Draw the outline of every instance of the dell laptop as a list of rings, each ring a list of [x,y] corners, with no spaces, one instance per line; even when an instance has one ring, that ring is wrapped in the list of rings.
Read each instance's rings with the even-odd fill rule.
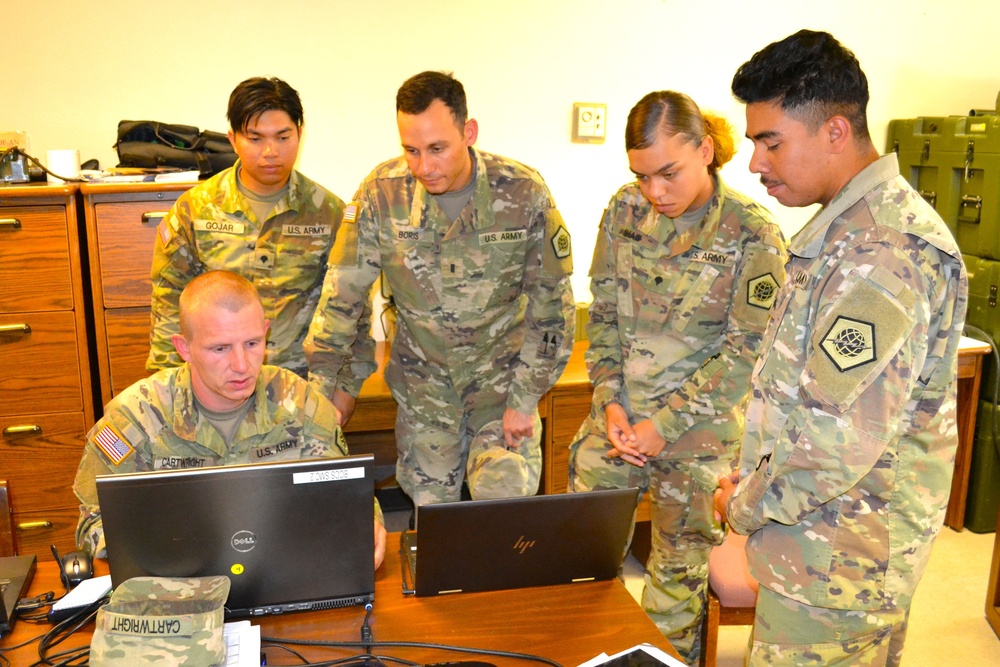
[[[333,608],[374,601],[374,528],[372,455],[98,476],[97,486],[113,586],[135,576],[188,577],[226,574],[232,583],[226,607],[226,618]]]
[[[36,558],[33,554],[29,556],[13,556],[0,558],[0,603],[0,635],[6,634],[12,630],[16,615],[16,607],[20,599],[25,597],[36,569]]]
[[[408,531],[401,536],[404,593],[414,593],[419,596],[573,583],[614,578],[620,567],[638,498],[638,489],[624,489],[426,505],[418,506],[416,517],[416,532]]]

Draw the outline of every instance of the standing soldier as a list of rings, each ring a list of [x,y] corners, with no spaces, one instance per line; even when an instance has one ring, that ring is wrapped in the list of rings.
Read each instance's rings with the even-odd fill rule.
[[[900,661],[910,603],[945,515],[957,442],[956,401],[957,354],[966,310],[967,279],[958,248],[940,217],[900,175],[895,155],[879,157],[867,129],[868,82],[855,56],[828,33],[803,30],[761,50],[739,68],[732,83],[732,93],[746,105],[747,135],[755,144],[750,166],[774,198],[786,206],[823,206],[789,244],[788,282],[781,289],[754,375],[738,476],[722,477],[715,506],[737,532],[748,535],[747,554],[751,573],[760,583],[749,664],[896,665]]]
[[[322,297],[306,341],[311,382],[349,416],[363,380],[375,369],[370,345],[361,345],[365,355],[352,354],[351,346],[369,339],[369,289],[382,270],[398,310],[398,326],[385,378],[396,401],[397,481],[417,504],[458,500],[465,475],[474,498],[533,494],[540,476],[540,425],[536,405],[558,378],[567,361],[572,343],[574,308],[570,283],[571,263],[570,236],[539,173],[517,162],[473,149],[479,126],[468,115],[463,85],[447,73],[423,72],[406,81],[397,93],[397,123],[405,155],[378,166],[362,184],[345,214],[343,226],[332,251]]]
[[[302,345],[321,290],[328,255],[345,206],[341,200],[294,169],[303,123],[303,111],[298,93],[281,79],[250,78],[239,84],[230,96],[227,115],[231,126],[228,136],[239,158],[235,165],[182,195],[158,228],[152,267],[151,347],[146,369],[155,370],[179,365],[181,361],[170,340],[179,332],[179,296],[189,281],[207,270],[229,270],[240,274],[255,284],[271,326],[267,344],[267,364],[284,367],[304,377],[308,373]]]
[[[653,540],[642,599],[643,607],[689,664],[699,663],[701,619],[706,598],[709,551],[723,539],[722,526],[713,519],[712,496],[718,476],[731,472],[740,438],[749,379],[778,285],[783,281],[785,254],[783,236],[766,209],[725,185],[717,172],[735,153],[731,126],[721,117],[703,115],[689,96],[671,91],[650,92],[630,111],[626,131],[626,151],[637,182],[620,188],[603,215],[590,275],[594,300],[590,309],[588,367],[595,390],[591,414],[578,432],[570,453],[570,488],[574,491],[632,486],[651,491]]]

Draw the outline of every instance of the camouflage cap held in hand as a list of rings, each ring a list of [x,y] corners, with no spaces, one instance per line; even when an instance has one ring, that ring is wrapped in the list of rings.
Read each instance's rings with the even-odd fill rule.
[[[224,576],[189,578],[135,577],[120,584],[113,593],[110,602],[98,612],[91,648],[89,664],[97,667],[126,666],[156,661],[161,664],[210,666],[221,665],[225,663],[225,644],[223,636],[224,606],[230,590],[230,580]]]
[[[489,422],[478,431],[470,445],[467,469],[467,481],[472,498],[479,500],[526,496],[537,493],[541,469],[541,452],[540,445],[542,430],[540,418],[536,414],[533,435],[522,439],[515,450],[506,449],[502,421],[496,420]]]

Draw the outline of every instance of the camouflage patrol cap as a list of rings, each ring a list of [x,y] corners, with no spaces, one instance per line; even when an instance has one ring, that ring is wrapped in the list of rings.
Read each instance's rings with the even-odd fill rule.
[[[541,451],[540,446],[542,429],[540,419],[536,413],[533,436],[524,439],[515,450],[506,449],[501,419],[489,422],[478,431],[470,446],[467,468],[467,483],[473,499],[492,499],[533,495],[537,492],[541,468]]]
[[[98,612],[90,653],[89,664],[97,667],[124,666],[156,661],[173,665],[221,665],[225,664],[224,619],[224,605],[230,591],[230,580],[224,576],[189,578],[137,577],[127,580],[116,588],[109,603]]]

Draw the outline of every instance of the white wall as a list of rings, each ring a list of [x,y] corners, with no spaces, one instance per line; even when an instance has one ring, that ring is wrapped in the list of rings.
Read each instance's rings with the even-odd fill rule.
[[[245,77],[262,75],[283,77],[301,93],[307,120],[298,168],[347,200],[373,165],[400,152],[394,114],[394,92],[406,77],[425,69],[450,69],[466,85],[471,114],[480,121],[479,147],[534,165],[544,175],[574,236],[576,300],[589,300],[587,274],[599,216],[610,195],[630,178],[621,139],[628,110],[646,92],[670,87],[690,94],[703,108],[722,112],[743,135],[743,111],[728,92],[734,70],[762,46],[804,27],[829,30],[857,53],[873,90],[869,114],[872,135],[881,149],[889,119],[922,115],[964,114],[971,108],[993,108],[1000,85],[1000,4],[994,0],[842,0],[835,2],[796,0],[694,2],[690,0],[284,0],[173,0],[169,2],[49,0],[43,3],[2,2],[3,66],[0,75],[0,130],[28,130],[35,157],[53,148],[80,148],[83,159],[98,158],[103,166],[113,166],[117,122],[122,119],[153,119],[226,131],[225,110],[230,90]],[[746,167],[750,152],[748,141],[722,174],[730,184],[767,203],[790,235],[808,218],[809,211],[784,209],[769,199]],[[575,100],[607,103],[609,136],[603,146],[570,143],[571,105]]]

